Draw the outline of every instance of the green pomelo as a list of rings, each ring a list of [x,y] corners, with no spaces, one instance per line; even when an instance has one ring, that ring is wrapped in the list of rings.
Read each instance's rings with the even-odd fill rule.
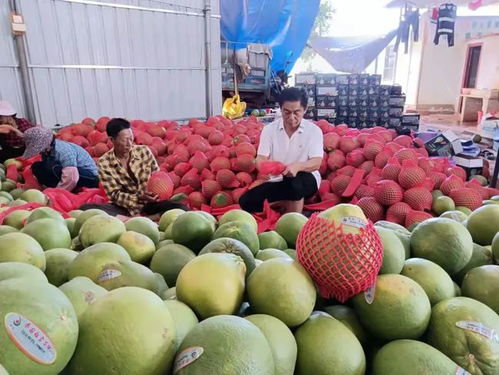
[[[288,248],[286,240],[280,235],[274,231],[269,231],[258,234],[259,241],[261,250],[272,248],[276,249],[285,250]]]
[[[14,207],[23,205],[27,203],[26,201],[19,199],[17,199],[13,201],[8,203],[9,208],[10,207]]]
[[[468,216],[472,213],[472,209],[471,211],[468,207],[460,206],[456,206],[456,210],[461,212],[467,215]]]
[[[65,222],[61,220],[45,218],[36,220],[26,225],[21,231],[37,240],[44,250],[48,250],[56,248],[69,248],[71,245],[71,236]]]
[[[244,318],[257,326],[265,336],[271,348],[275,367],[275,375],[291,375],[294,373],[297,356],[297,343],[291,331],[286,325],[276,318],[272,316],[263,314],[248,315]]]
[[[13,201],[13,197],[12,196],[9,192],[1,191],[0,192],[0,197],[6,198],[7,200],[7,201],[11,202]]]
[[[462,285],[462,292],[463,296],[472,298],[483,303],[499,314],[499,265],[482,265],[484,266],[477,267],[469,271],[464,278]]]
[[[268,249],[261,250],[257,252],[256,258],[260,260],[264,261],[276,258],[281,258],[292,259],[290,256],[283,251],[278,249],[266,248]]]
[[[104,296],[107,292],[107,290],[96,284],[86,277],[82,276],[78,276],[60,286],[59,288],[68,298],[71,302],[77,315],[79,321],[86,309],[100,297]]]
[[[70,263],[75,259],[78,254],[78,252],[72,250],[61,248],[54,248],[56,249],[47,250],[45,253],[46,261],[46,265],[45,274],[49,282],[53,285],[57,287],[68,281],[68,268]]]
[[[160,219],[159,224],[159,230],[164,232],[169,225],[175,221],[178,216],[182,215],[185,211],[181,209],[172,209],[163,213]]]
[[[297,254],[296,250],[292,249],[288,249],[284,250],[285,253],[289,255],[292,259],[296,261],[297,259]]]
[[[410,278],[418,283],[423,288],[427,295],[432,306],[443,300],[455,297],[454,283],[446,271],[435,263],[425,259],[419,258],[412,258],[407,260],[401,273],[401,274]]]
[[[161,241],[157,244],[156,248],[159,249],[164,246],[171,244],[174,244],[173,240],[169,239],[164,239],[166,240],[159,240]],[[163,231],[162,233],[164,233]]]
[[[19,198],[28,202],[32,202],[39,203],[43,205],[47,204],[48,200],[47,196],[42,192],[38,190],[34,189],[29,189],[25,191],[19,196]]]
[[[493,259],[492,252],[488,248],[475,244],[473,246],[473,252],[470,261],[466,264],[464,268],[459,271],[455,276],[454,274],[454,279],[461,284],[467,272],[474,268],[479,267],[484,265],[493,264]]]
[[[165,232],[163,232],[163,238],[165,239],[169,239],[173,241],[172,236],[173,238],[172,233],[173,223],[166,228]]]
[[[215,231],[217,227],[217,220],[214,216],[207,212],[203,211],[197,211],[200,215],[204,217],[209,221],[212,226],[213,231]]]
[[[97,278],[96,283],[104,288],[108,291],[123,287],[138,287],[146,289],[158,294],[158,287],[160,286],[153,271],[141,264],[131,261],[119,261],[117,262],[109,263],[104,266],[102,271]]]
[[[162,293],[161,298],[166,301],[167,300],[175,300],[177,299],[176,294],[176,287],[173,287],[168,289]]]
[[[26,190],[21,188],[17,188],[10,191],[11,196],[15,199],[19,199],[21,195],[21,194]]]
[[[14,228],[19,229],[23,228],[25,223],[26,219],[30,216],[31,212],[26,210],[17,210],[12,212],[6,216],[3,222],[4,224]]]
[[[343,324],[339,321],[325,313],[316,313],[311,315],[307,321],[296,330],[295,335],[298,347],[298,353],[295,375],[321,375],[340,374],[363,375],[366,370],[366,358],[362,347],[360,343],[353,333]]]
[[[497,335],[489,330],[499,331],[499,316],[491,309],[479,301],[464,297],[455,297],[441,302],[433,307],[431,319],[427,334],[428,343],[442,352],[471,374],[496,375],[499,371],[499,343],[496,337],[486,336],[491,333]],[[483,334],[476,332],[477,328],[482,330]]]
[[[446,218],[451,219],[462,224],[468,219],[468,216],[464,213],[460,211],[454,210],[453,211],[449,211],[445,212],[440,215],[441,218]]]
[[[18,232],[19,231],[15,228],[8,225],[0,225],[0,236],[4,234],[16,232]]]
[[[9,374],[5,368],[0,364],[0,375],[9,375]]]
[[[21,262],[31,264],[39,268],[44,271],[46,267],[46,261],[43,249],[35,239],[26,234],[18,232],[8,233],[0,236],[0,262]]]
[[[77,276],[85,276],[89,278],[94,282],[97,282],[99,276],[107,264],[122,261],[130,261],[131,259],[129,255],[123,247],[113,243],[99,243],[82,250],[68,267],[68,276],[70,280]]]
[[[98,209],[90,209],[82,212],[76,217],[75,230],[79,233],[83,223],[91,217],[99,215],[105,216],[109,216],[105,211]]]
[[[158,249],[154,254],[151,260],[150,267],[152,271],[161,274],[164,278],[169,286],[175,286],[177,281],[178,275],[184,266],[189,262],[196,257],[195,253],[183,245],[175,244],[169,244]]]
[[[258,236],[256,232],[252,226],[246,222],[242,221],[232,221],[224,224],[218,227],[214,234],[213,239],[224,238],[232,238],[240,241],[244,243],[251,251],[255,256],[258,251],[260,247]]]
[[[434,190],[433,192],[432,190],[432,195],[434,200],[438,199],[440,197],[444,196],[443,192],[440,190]]]
[[[125,226],[127,231],[131,231],[135,232],[140,233],[148,237],[153,241],[155,245],[159,242],[159,234],[158,225],[148,218],[144,217],[135,217],[126,221]]]
[[[404,265],[405,257],[406,256],[405,249],[402,243],[396,234],[392,230],[381,227],[376,228],[382,242],[383,248],[383,260],[382,265],[379,271],[379,274],[396,274],[400,273]]]
[[[294,327],[303,323],[310,315],[314,307],[316,300],[316,290],[311,278],[299,263],[291,259],[279,258],[275,258],[264,262],[255,269],[248,278],[247,287],[247,292],[250,304],[255,312],[274,316],[290,327]]]
[[[410,239],[411,233],[406,228],[399,224],[393,223],[386,221],[379,221],[375,223],[375,227],[380,227],[392,230],[397,236],[402,243],[404,247],[405,253],[405,257],[407,260],[410,256]]]
[[[448,273],[452,275],[460,271],[470,261],[473,250],[473,240],[470,234],[464,225],[450,219],[442,218],[433,218],[420,223],[414,230],[411,237],[411,253],[415,257],[428,259],[436,263],[440,266]]]
[[[241,304],[245,287],[245,278],[246,268],[241,258],[233,254],[217,253],[208,253],[197,257],[188,263],[179,273],[176,285],[176,291],[177,299],[185,303],[195,311],[198,316],[202,319],[217,315],[231,314],[235,314],[238,310]]]
[[[71,218],[76,218],[85,211],[79,210],[72,210],[67,214],[69,214]]]
[[[305,216],[299,213],[286,213],[277,221],[275,231],[285,239],[287,243],[289,248],[295,248],[298,235],[302,228],[308,220]]]
[[[167,300],[163,303],[165,303],[169,310],[171,314],[175,324],[176,339],[175,341],[176,345],[175,350],[179,348],[186,335],[200,322],[194,312],[184,303],[176,300]]]
[[[382,347],[376,354],[374,358],[373,369],[372,375],[398,375],[402,373],[406,375],[437,374],[458,374],[458,365],[445,355],[428,344],[419,341],[411,340],[397,340],[389,343]]]
[[[99,298],[87,308],[80,321],[80,333],[75,353],[69,365],[69,373],[75,375],[106,374],[136,374],[163,375],[169,372],[175,352],[175,324],[167,306],[157,295],[145,289],[132,287],[124,287],[112,291]]]
[[[30,214],[26,222],[29,223],[39,219],[47,219],[45,218],[60,220],[64,220],[61,214],[57,211],[51,208],[47,207],[41,207],[34,209]]]
[[[324,307],[324,311],[336,319],[343,323],[346,327],[352,331],[359,341],[363,346],[368,344],[368,336],[365,330],[362,326],[354,310],[350,307],[343,305],[333,305],[333,306]]]
[[[138,263],[145,264],[149,262],[156,251],[156,247],[152,239],[144,234],[132,231],[126,231],[118,238],[117,244],[122,246],[128,253],[133,261]]]
[[[242,221],[246,222],[251,225],[255,232],[259,231],[258,230],[258,225],[256,219],[249,213],[243,210],[238,209],[234,209],[229,211],[222,215],[218,223],[220,226],[229,222]]]
[[[475,243],[482,245],[490,245],[494,237],[499,231],[499,205],[486,205],[488,206],[483,206],[475,210],[469,217],[467,223],[467,227]]]
[[[16,188],[16,182],[8,179],[7,180],[2,182],[1,185],[1,191],[4,191],[9,192]],[[20,195],[22,196],[24,193]],[[21,198],[25,200],[27,199]],[[45,202],[41,203],[44,204]]]
[[[164,278],[161,274],[157,273],[153,273],[155,278],[155,287],[154,289],[156,293],[158,296],[162,296],[165,291],[169,288]]]
[[[198,212],[186,212],[178,217],[171,225],[171,236],[174,242],[185,246],[197,253],[212,239],[214,231],[213,224],[204,216]]]
[[[196,325],[187,335],[180,346],[175,359],[173,372],[177,375],[206,375],[211,374],[258,375],[275,375],[275,369],[271,347],[261,330],[252,323],[242,318],[234,316],[222,315],[209,318]],[[189,357],[195,359],[185,367],[180,366]]]
[[[494,237],[492,242],[491,249],[493,257],[493,258],[498,265],[499,263],[499,231]]]
[[[462,295],[460,286],[458,284],[454,282],[453,285],[454,283],[454,292],[456,297],[458,297]]]
[[[95,215],[86,220],[82,226],[79,235],[81,243],[85,247],[91,246],[98,243],[107,242],[116,242],[119,238],[126,230],[125,224],[118,219],[111,216]]]
[[[255,266],[255,258],[252,253],[250,249],[242,242],[238,240],[231,238],[226,238],[222,237],[214,240],[209,243],[200,251],[199,255],[210,253],[231,253],[240,256],[243,260],[245,264],[246,268],[246,277],[254,270]]]
[[[0,264],[0,281],[16,278],[27,278],[31,279],[35,283],[48,283],[48,280],[44,273],[38,268],[32,265],[27,263],[15,262],[5,262]]]
[[[48,283],[42,282],[35,283],[31,278],[8,279],[0,282],[0,315],[2,319],[2,328],[0,332],[0,341],[2,349],[0,351],[0,363],[12,374],[24,374],[51,375],[60,373],[69,361],[75,349],[79,331],[77,317],[74,309],[67,297],[55,287]]]
[[[432,209],[432,210],[436,215],[440,215],[446,212],[455,210],[455,204],[451,197],[446,196],[442,196],[433,200]]]
[[[76,237],[78,234],[75,229],[76,219],[74,218],[68,218],[64,220],[64,221],[72,239]]]
[[[425,331],[429,321],[431,312],[431,307],[430,302],[423,288],[417,283],[411,279],[405,276],[392,274],[378,276],[375,288],[374,300],[369,304],[364,293],[360,293],[352,299],[353,305],[359,319],[365,328],[376,338],[384,340],[392,340],[406,338],[418,339]]]

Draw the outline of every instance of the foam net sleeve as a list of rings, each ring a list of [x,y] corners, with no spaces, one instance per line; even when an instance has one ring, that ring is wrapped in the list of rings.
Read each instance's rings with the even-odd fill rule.
[[[361,228],[359,234],[344,233],[341,225],[336,225],[331,221],[314,215],[307,222],[299,234],[296,247],[298,261],[308,272],[316,284],[322,297],[327,298],[334,298],[342,303],[357,294],[371,287],[375,281],[383,260],[383,246],[379,236],[370,220],[365,228]]]

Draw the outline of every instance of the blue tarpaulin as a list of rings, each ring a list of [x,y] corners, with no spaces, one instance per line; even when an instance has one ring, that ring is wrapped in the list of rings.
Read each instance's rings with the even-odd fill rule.
[[[386,47],[387,47],[397,34],[397,30],[394,30],[383,36],[335,37],[317,37],[310,40],[309,45],[319,54],[337,71],[349,73],[362,73]]]
[[[253,43],[261,43],[269,45],[273,56],[271,64],[274,72],[283,70],[289,73],[305,47],[314,23],[321,0],[221,0],[221,29],[222,35],[228,42]]]

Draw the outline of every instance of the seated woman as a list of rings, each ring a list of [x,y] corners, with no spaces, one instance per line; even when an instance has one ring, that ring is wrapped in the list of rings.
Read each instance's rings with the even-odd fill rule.
[[[19,157],[23,155],[25,148],[25,143],[23,137],[23,132],[35,126],[27,120],[16,116],[16,111],[8,101],[0,101],[0,163],[3,163],[7,159]]]
[[[33,163],[31,168],[34,175],[40,184],[46,187],[57,187],[72,191],[77,188],[85,187],[92,188],[98,187],[98,174],[96,164],[88,152],[78,145],[60,140],[54,138],[53,132],[47,128],[39,126],[28,129],[24,134],[24,139],[26,147],[23,157],[28,159],[42,153],[42,161]]]
[[[153,155],[147,146],[134,145],[134,137],[129,121],[116,117],[108,122],[106,131],[114,147],[98,159],[99,175],[101,183],[106,192],[109,199],[112,203],[107,205],[86,204],[79,208],[85,210],[92,208],[99,208],[112,215],[129,216],[140,214],[151,216],[160,214],[170,209],[177,208],[188,209],[183,204],[170,201],[159,201],[158,197],[147,192],[147,183],[153,172],[159,169],[158,165]]]

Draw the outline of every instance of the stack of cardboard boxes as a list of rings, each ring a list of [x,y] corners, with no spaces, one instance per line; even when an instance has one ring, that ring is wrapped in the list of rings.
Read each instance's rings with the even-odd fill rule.
[[[340,124],[345,123],[354,128],[367,128],[377,126],[381,126],[394,128],[403,125],[417,128],[419,124],[419,115],[404,115],[405,96],[402,91],[400,86],[381,85],[381,76],[365,74],[324,74],[305,73],[295,75],[295,85],[304,88],[309,97],[309,106],[305,117],[314,120],[326,120],[334,124]]]

